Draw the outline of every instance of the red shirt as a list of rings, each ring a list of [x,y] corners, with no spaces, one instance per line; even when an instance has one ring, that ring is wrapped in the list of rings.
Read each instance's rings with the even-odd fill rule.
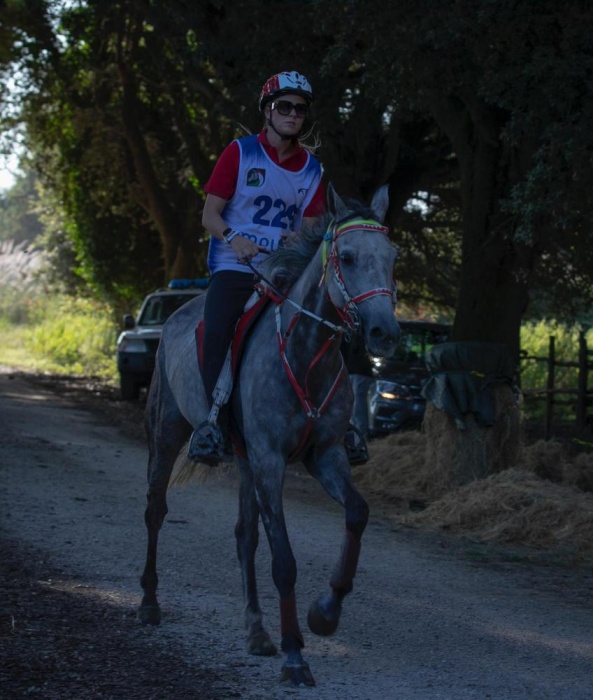
[[[240,154],[239,146],[234,140],[222,152],[204,189],[206,193],[214,195],[228,201],[233,197],[236,188]],[[258,140],[271,160],[281,168],[294,172],[299,170],[306,164],[307,152],[297,141],[295,150],[280,164],[277,149],[269,143],[265,129],[258,134]],[[323,187],[321,182],[311,202],[304,212],[303,217],[317,217],[323,214],[325,210],[325,201]]]

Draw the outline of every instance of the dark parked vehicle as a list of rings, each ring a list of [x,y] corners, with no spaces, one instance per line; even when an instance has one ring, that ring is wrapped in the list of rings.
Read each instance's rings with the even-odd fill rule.
[[[120,393],[124,400],[138,399],[141,388],[149,385],[153,373],[157,348],[160,340],[163,323],[181,306],[198,295],[205,293],[209,280],[206,278],[194,280],[172,280],[167,289],[160,289],[148,295],[142,303],[137,320],[130,313],[123,316],[124,329],[117,340],[117,365],[120,376]]]
[[[425,362],[426,354],[434,345],[447,341],[450,331],[450,325],[420,321],[399,321],[402,334],[400,343],[394,354],[387,358],[372,357],[374,379],[371,383],[368,393],[369,435],[376,436],[390,433],[396,430],[419,427],[423,419],[426,401],[421,394],[422,385],[429,375]]]

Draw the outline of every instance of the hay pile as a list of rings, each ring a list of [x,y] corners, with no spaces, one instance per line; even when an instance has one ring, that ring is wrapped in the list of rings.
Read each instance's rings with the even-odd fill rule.
[[[426,458],[427,444],[426,436],[418,431],[407,431],[390,435],[382,439],[370,443],[369,448],[371,459],[366,465],[353,468],[353,474],[357,484],[365,494],[377,497],[386,502],[401,505],[413,504],[422,505],[434,500],[444,494],[448,490],[449,479],[446,473]]]
[[[399,433],[371,443],[371,459],[368,464],[354,469],[355,480],[362,492],[372,500],[380,499],[399,506],[399,519],[404,523],[422,525],[468,536],[480,541],[525,545],[543,550],[555,550],[568,555],[572,561],[593,558],[593,453],[571,455],[568,449],[560,443],[540,441],[521,449],[514,464],[509,464],[508,468],[484,479],[478,479],[458,488],[449,488],[443,470],[426,459],[428,449],[426,436],[422,432]],[[421,512],[413,512],[419,505],[425,507]]]

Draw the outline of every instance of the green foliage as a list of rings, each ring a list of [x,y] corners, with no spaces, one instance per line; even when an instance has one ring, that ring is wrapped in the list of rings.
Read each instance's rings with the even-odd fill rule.
[[[59,372],[111,377],[114,373],[114,358],[116,334],[112,321],[110,309],[98,303],[85,300],[61,296],[48,299],[43,306],[38,305],[28,332],[25,336],[25,348],[35,357],[43,360],[46,369]]]
[[[593,302],[592,179],[589,156],[593,148],[591,85],[593,72],[592,6],[579,0],[452,0],[446,3],[423,0],[332,2],[325,0],[298,4],[299,31],[286,43],[286,6],[278,1],[218,0],[214,4],[175,0],[168,3],[36,0],[32,13],[27,2],[0,6],[2,130],[26,122],[26,144],[52,196],[44,199],[45,212],[58,214],[41,241],[66,289],[124,306],[174,276],[197,276],[205,273],[205,248],[200,221],[204,186],[218,153],[243,127],[255,132],[262,122],[254,105],[263,80],[279,70],[296,68],[309,76],[315,89],[314,118],[326,175],[342,194],[367,199],[379,183],[391,184],[390,224],[402,252],[397,272],[403,297],[413,306],[457,307],[454,334],[518,345],[519,326],[532,292],[532,316],[585,317]],[[408,203],[421,198],[428,206],[415,212]]]
[[[548,361],[550,346],[550,337],[554,337],[554,352],[556,361],[576,364],[578,360],[580,325],[566,325],[557,321],[528,322],[521,327],[521,346],[524,356],[520,364],[521,388],[525,392],[535,391],[542,392],[546,389],[548,378]],[[554,390],[563,390],[576,391],[578,387],[578,367],[557,365],[554,369]],[[540,393],[540,400],[528,399],[527,406],[528,412],[535,417],[543,417],[545,393]],[[557,415],[574,419],[575,414],[574,407],[559,406],[555,410]],[[558,401],[576,401],[576,395],[558,395]],[[593,331],[588,331],[586,337],[589,344],[593,342]]]
[[[45,371],[63,374],[80,374],[104,377],[115,382],[117,377],[115,354],[116,331],[110,310],[101,305],[65,297],[52,296],[35,302],[29,310],[29,318],[26,322],[15,323],[8,318],[0,315],[0,330],[3,340],[0,350],[0,363],[11,366],[22,367],[36,371]]]
[[[63,373],[90,374],[114,378],[116,374],[115,355],[116,328],[113,321],[114,313],[110,306],[87,298],[77,298],[63,294],[49,293],[44,274],[44,255],[38,251],[28,249],[25,245],[8,241],[0,244],[0,329],[3,341],[0,347],[0,363]]]
[[[576,361],[578,350],[578,340],[579,328],[575,326],[566,326],[554,321],[542,321],[523,324],[521,335],[521,348],[528,356],[541,358],[541,361],[527,360],[522,361],[521,376],[523,389],[533,389],[545,387],[547,378],[547,369],[546,362],[549,353],[550,337],[554,337],[556,358],[565,361]],[[556,380],[559,388],[576,388],[576,368],[558,367],[556,371]]]

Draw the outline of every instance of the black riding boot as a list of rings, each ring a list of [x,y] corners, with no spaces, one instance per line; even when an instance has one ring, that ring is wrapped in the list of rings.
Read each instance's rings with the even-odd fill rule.
[[[188,458],[192,461],[205,463],[210,466],[217,466],[223,460],[224,454],[224,437],[218,425],[209,421],[205,421],[194,430],[190,439],[188,453]]]

